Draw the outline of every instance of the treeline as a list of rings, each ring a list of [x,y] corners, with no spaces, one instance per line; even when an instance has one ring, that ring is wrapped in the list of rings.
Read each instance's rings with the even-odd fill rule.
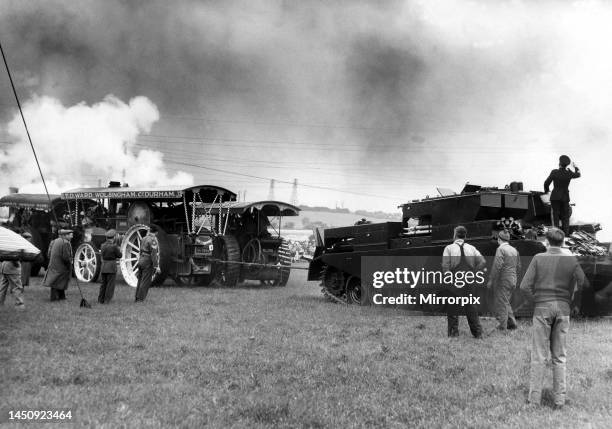
[[[300,210],[310,211],[332,212],[333,213],[344,213],[349,214],[351,213],[349,209],[343,208],[337,208],[333,209],[328,207],[318,206],[299,205]]]
[[[401,214],[399,212],[395,214],[393,213],[388,213],[380,211],[374,211],[374,212],[363,210],[359,210],[352,212],[346,208],[332,208],[320,206],[316,206],[300,205],[299,208],[305,211],[315,211],[335,213],[354,214],[359,215],[365,217],[371,217],[385,219],[397,219],[401,218]]]

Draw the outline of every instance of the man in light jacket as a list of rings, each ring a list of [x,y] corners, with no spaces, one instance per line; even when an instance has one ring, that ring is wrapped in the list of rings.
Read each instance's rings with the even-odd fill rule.
[[[570,312],[577,313],[581,302],[582,288],[585,283],[585,276],[575,256],[569,255],[560,248],[565,238],[563,231],[557,228],[552,228],[545,234],[550,246],[546,252],[535,255],[526,272],[520,287],[528,296],[533,296],[535,304],[533,319],[531,357],[530,383],[528,403],[539,405],[542,397],[542,385],[547,355],[550,349],[553,370],[554,409],[561,409],[565,403],[566,395],[566,340],[569,329]]]
[[[503,331],[516,329],[517,325],[510,302],[513,290],[516,288],[518,276],[521,270],[520,256],[517,250],[509,244],[510,236],[509,232],[504,230],[498,234],[498,242],[499,246],[496,251],[487,288],[493,288],[494,298],[494,305],[496,317],[499,323],[497,329]]]

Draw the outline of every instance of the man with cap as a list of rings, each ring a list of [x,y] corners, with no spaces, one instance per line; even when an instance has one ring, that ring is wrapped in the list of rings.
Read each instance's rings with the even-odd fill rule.
[[[520,256],[517,250],[509,244],[510,239],[510,235],[508,231],[504,230],[499,232],[497,241],[499,246],[496,251],[487,288],[493,288],[495,313],[499,324],[497,328],[501,331],[512,330],[517,328],[517,324],[510,304],[510,300],[513,290],[517,287],[518,274],[521,270]]]
[[[65,300],[65,290],[67,289],[71,274],[72,264],[72,250],[71,241],[73,237],[73,231],[68,229],[59,229],[59,237],[54,240],[50,243],[48,252],[49,260],[49,264],[42,285],[51,288],[50,299],[52,301]]]
[[[120,248],[115,243],[115,238],[116,232],[113,228],[105,232],[106,240],[101,246],[101,276],[102,278],[99,292],[98,301],[101,304],[110,302],[114,294],[115,283],[117,268],[117,259],[123,257]]]
[[[467,229],[462,225],[455,227],[454,234],[454,242],[446,246],[443,252],[442,261],[442,268],[445,273],[473,272],[479,270],[485,270],[486,260],[476,248],[465,241],[467,234]],[[462,306],[454,304],[447,304],[448,337],[459,337],[459,316],[460,312],[464,312],[467,318],[471,333],[476,338],[482,338],[482,328],[478,313],[478,307],[474,304],[469,304]],[[451,291],[451,296],[456,296],[469,297],[475,293],[474,284],[466,284],[462,286],[454,285]]]
[[[582,177],[579,168],[573,163],[571,163],[570,159],[566,154],[559,157],[559,168],[551,171],[544,183],[544,192],[548,194],[550,184],[553,183],[554,187],[550,196],[550,200],[553,219],[553,227],[561,227],[566,237],[569,233],[570,203],[569,190],[569,184],[572,179]],[[573,172],[566,168],[571,164],[574,169]],[[561,219],[562,226],[558,225]]]
[[[135,301],[138,302],[144,301],[146,297],[152,281],[153,273],[160,273],[159,260],[159,252],[157,238],[156,238],[158,230],[157,225],[151,225],[147,234],[142,240],[140,244],[140,248],[139,259],[137,265],[139,270],[138,273],[138,281],[135,296]]]

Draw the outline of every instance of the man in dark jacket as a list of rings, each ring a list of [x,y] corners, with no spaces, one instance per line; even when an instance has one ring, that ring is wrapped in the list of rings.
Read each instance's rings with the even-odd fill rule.
[[[559,220],[562,222],[562,229],[566,235],[569,234],[570,203],[569,191],[568,187],[571,179],[581,177],[580,169],[573,163],[574,172],[566,168],[571,162],[569,156],[563,155],[559,159],[559,168],[551,171],[548,177],[544,183],[544,192],[549,194],[549,187],[552,182],[554,185],[550,198],[554,227],[560,227]]]
[[[72,266],[72,251],[71,240],[73,236],[73,230],[61,229],[59,232],[59,237],[50,243],[48,253],[49,259],[49,263],[47,271],[43,280],[43,286],[50,287],[51,289],[50,297],[51,301],[65,300],[65,290],[67,289],[70,278]]]
[[[534,299],[535,305],[533,317],[530,378],[528,403],[540,405],[542,394],[542,386],[546,359],[550,350],[553,369],[553,383],[554,405],[556,409],[562,408],[565,403],[566,391],[566,341],[569,328],[570,313],[578,313],[585,276],[575,256],[566,254],[560,247],[564,241],[564,234],[559,228],[552,228],[545,234],[550,246],[547,252],[535,255],[530,264],[521,283],[520,289]]]
[[[467,230],[464,226],[458,225],[454,231],[454,242],[446,246],[443,252],[442,261],[442,269],[444,273],[449,272],[453,273],[471,271],[486,270],[486,260],[476,248],[465,241],[467,236]],[[467,318],[471,333],[476,338],[482,338],[482,326],[479,318],[477,305],[471,304],[462,306],[454,304],[446,304],[447,317],[448,337],[459,337],[459,313],[464,312]],[[467,297],[476,294],[474,286],[466,284],[462,287],[453,285],[450,293],[454,296]]]
[[[140,244],[140,251],[138,263],[137,265],[139,269],[138,274],[138,281],[135,296],[135,301],[138,302],[144,301],[147,295],[150,286],[152,282],[153,275],[160,272],[159,261],[159,255],[158,242],[156,237],[158,230],[157,226],[151,225],[147,234],[142,240]]]
[[[101,273],[102,279],[99,292],[98,301],[101,304],[110,302],[114,294],[115,283],[117,268],[116,259],[123,257],[120,248],[116,245],[114,240],[116,232],[113,228],[105,233],[106,240],[101,247]]]

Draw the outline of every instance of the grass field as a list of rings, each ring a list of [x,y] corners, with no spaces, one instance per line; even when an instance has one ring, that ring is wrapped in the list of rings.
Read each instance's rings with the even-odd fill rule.
[[[84,286],[93,309],[80,309],[77,288],[68,289],[68,302],[48,303],[48,290],[37,285],[26,288],[27,309],[21,313],[13,309],[10,295],[0,313],[1,403],[4,423],[8,409],[72,408],[77,427],[295,427],[302,428],[387,427],[610,427],[612,416],[612,322],[607,319],[573,323],[570,331],[569,394],[572,403],[560,412],[547,407],[531,408],[525,405],[528,367],[529,321],[522,321],[519,330],[509,335],[494,334],[483,340],[473,340],[462,318],[460,338],[447,339],[444,317],[411,316],[402,311],[342,306],[324,301],[316,284],[305,282],[305,271],[294,271],[286,289],[249,287],[225,289],[163,287],[152,289],[145,303],[133,304],[133,289],[118,284],[114,302],[105,306],[95,304],[98,284]],[[486,331],[494,327],[494,320],[483,320]]]

